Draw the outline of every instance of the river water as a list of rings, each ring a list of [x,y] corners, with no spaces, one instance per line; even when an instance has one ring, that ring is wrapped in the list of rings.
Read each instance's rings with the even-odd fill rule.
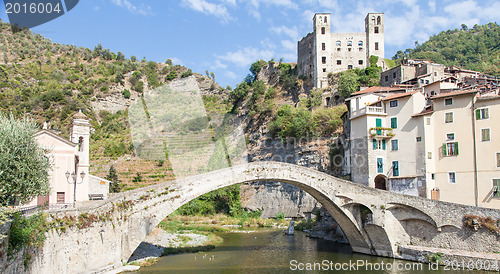
[[[224,239],[224,243],[209,252],[190,254],[183,254],[161,257],[156,265],[141,268],[137,273],[265,273],[289,273],[295,270],[311,270],[310,273],[326,272],[381,273],[443,273],[448,272],[441,269],[435,271],[426,264],[376,257],[353,253],[349,245],[336,243],[320,239],[311,239],[301,232],[296,232],[294,236],[285,235],[280,231],[271,231],[267,230],[253,233],[226,233],[218,234]]]

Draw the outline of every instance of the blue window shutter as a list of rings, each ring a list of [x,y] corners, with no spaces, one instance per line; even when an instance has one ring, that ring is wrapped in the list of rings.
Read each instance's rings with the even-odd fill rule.
[[[393,161],[393,176],[399,176],[399,162],[397,161]]]
[[[386,150],[386,141],[384,138],[382,141],[382,149],[385,150]]]
[[[373,139],[373,150],[376,150],[377,148],[377,140],[375,139]]]
[[[381,158],[377,158],[377,172],[379,173],[383,173],[383,159]]]

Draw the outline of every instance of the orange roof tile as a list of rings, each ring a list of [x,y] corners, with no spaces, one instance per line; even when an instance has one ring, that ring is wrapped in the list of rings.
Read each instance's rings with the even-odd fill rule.
[[[376,92],[388,92],[392,91],[405,90],[400,88],[385,87],[377,86],[373,86],[351,94],[353,96],[367,93]]]
[[[441,99],[447,97],[463,95],[477,93],[477,90],[461,90],[463,91],[450,92],[438,94],[438,95],[431,97],[432,100],[437,99]]]
[[[414,92],[409,92],[394,94],[388,96],[382,99],[382,101],[392,100],[394,99],[401,98],[405,97],[410,96],[418,92],[419,91],[412,91]]]

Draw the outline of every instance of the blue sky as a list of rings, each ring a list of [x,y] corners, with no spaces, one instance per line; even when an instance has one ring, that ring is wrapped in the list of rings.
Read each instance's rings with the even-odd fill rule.
[[[206,70],[215,73],[216,79],[223,86],[229,85],[233,86],[243,80],[251,63],[259,59],[269,60],[282,58],[287,62],[296,62],[296,45],[298,40],[312,30],[312,17],[315,12],[328,12],[332,14],[332,32],[362,32],[364,27],[364,18],[368,12],[385,12],[385,57],[390,58],[399,50],[413,47],[416,40],[423,42],[430,36],[443,30],[458,28],[463,23],[471,27],[475,24],[482,24],[499,21],[500,0],[489,1],[469,0],[460,1],[444,0],[381,0],[377,1],[363,0],[340,1],[336,0],[151,0],[80,0],[79,4],[66,15],[32,29],[55,42],[93,48],[99,43],[115,52],[121,51],[128,57],[135,55],[139,60],[143,57],[162,63],[168,58],[197,72],[204,74]],[[3,5],[0,16],[4,22],[8,22]]]

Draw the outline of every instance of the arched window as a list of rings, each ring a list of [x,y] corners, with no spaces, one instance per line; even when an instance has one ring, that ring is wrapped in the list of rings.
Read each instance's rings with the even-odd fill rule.
[[[379,15],[377,18],[377,25],[380,25],[381,23],[381,18]]]
[[[347,46],[352,46],[352,41],[350,40],[348,41],[347,42]]]
[[[321,29],[321,33],[324,34],[326,33],[325,27],[322,27]]]
[[[363,41],[359,41],[358,44],[358,46],[363,46]]]
[[[339,40],[337,40],[336,43],[337,46],[341,46],[341,41]]]
[[[325,15],[324,22],[325,23],[327,23],[327,17]]]

